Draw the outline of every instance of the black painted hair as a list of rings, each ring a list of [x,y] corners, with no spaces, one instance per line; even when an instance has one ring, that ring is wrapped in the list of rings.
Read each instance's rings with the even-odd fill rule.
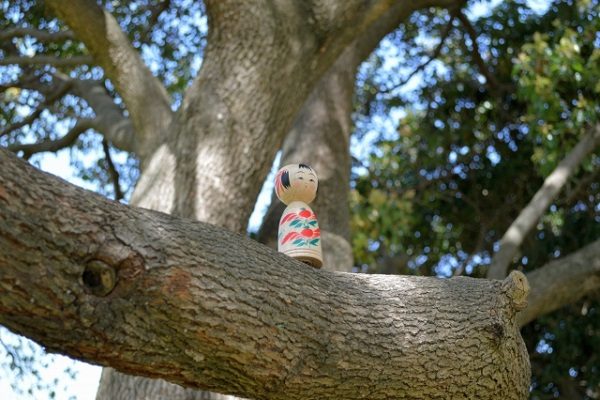
[[[299,167],[299,168],[303,168],[311,170],[313,169],[309,166],[305,164],[300,163],[299,165],[298,163]]]
[[[291,186],[290,181],[289,175],[289,171],[285,170],[282,173],[281,178],[281,182],[284,188],[287,189]]]

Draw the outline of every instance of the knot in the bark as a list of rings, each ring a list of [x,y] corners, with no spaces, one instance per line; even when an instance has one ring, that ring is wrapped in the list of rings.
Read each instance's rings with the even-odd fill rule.
[[[87,291],[96,296],[106,296],[113,290],[116,284],[116,273],[114,268],[102,261],[98,260],[92,260],[86,264],[82,277],[82,281]]]

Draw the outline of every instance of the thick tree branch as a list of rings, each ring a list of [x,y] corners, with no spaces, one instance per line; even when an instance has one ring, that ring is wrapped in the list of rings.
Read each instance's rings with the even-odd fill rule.
[[[600,289],[600,239],[567,256],[550,262],[543,266],[527,274],[531,289],[527,307],[518,314],[518,321],[521,326],[525,325],[540,316],[551,312],[564,306],[575,302],[593,291]]]
[[[89,80],[72,80],[72,92],[87,102],[90,107],[94,110],[97,129],[111,144],[121,150],[131,152],[135,152],[141,144],[137,141],[133,125],[129,117],[124,116],[121,108],[115,104],[114,100],[107,91],[102,82]],[[69,79],[63,76],[62,79]]]
[[[56,67],[67,67],[93,63],[93,59],[89,56],[73,56],[66,58],[62,58],[51,56],[37,55],[32,57],[14,56],[9,56],[0,59],[0,66],[13,65],[52,65]]]
[[[211,226],[109,201],[39,171],[5,151],[0,151],[0,323],[45,345],[48,349],[136,374],[164,378],[183,385],[262,399],[388,399],[392,397],[445,397],[450,393],[458,397],[488,399],[526,399],[529,385],[529,366],[527,353],[515,323],[515,313],[526,305],[527,285],[523,275],[515,271],[504,282],[463,278],[446,279],[333,273],[313,269],[242,236]]]
[[[500,241],[500,247],[498,251],[493,257],[487,276],[491,279],[501,279],[505,276],[508,268],[526,236],[537,223],[539,219],[570,177],[587,156],[600,144],[600,123],[590,128],[578,143],[557,166],[553,172],[546,178],[542,186],[508,229]]]
[[[172,120],[172,114],[169,97],[164,87],[143,62],[140,56],[133,47],[115,19],[110,13],[98,6],[97,2],[93,0],[74,0],[67,3],[61,0],[46,0],[45,4],[60,18],[68,24],[74,33],[86,46],[96,61],[104,70],[107,76],[113,83],[126,104],[135,127],[135,131],[145,144],[138,148],[140,157],[153,150],[161,136],[167,132],[167,128]]]
[[[16,37],[23,37],[27,36],[32,37],[41,42],[57,42],[67,40],[71,40],[75,39],[73,32],[69,31],[48,32],[29,27],[15,27],[0,32],[0,41],[9,40]]]
[[[30,144],[15,144],[8,146],[8,150],[16,153],[23,152],[23,158],[28,159],[34,154],[42,152],[54,152],[72,145],[82,133],[89,129],[95,128],[95,120],[87,119],[82,119],[77,121],[74,127],[69,130],[64,136],[59,139],[53,140],[45,140],[41,142]]]

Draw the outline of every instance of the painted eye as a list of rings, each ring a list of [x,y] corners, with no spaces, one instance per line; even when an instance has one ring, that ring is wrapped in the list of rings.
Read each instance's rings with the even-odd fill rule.
[[[315,180],[311,178],[309,181],[311,182],[315,182]]]
[[[298,177],[299,180],[303,180],[303,177]]]

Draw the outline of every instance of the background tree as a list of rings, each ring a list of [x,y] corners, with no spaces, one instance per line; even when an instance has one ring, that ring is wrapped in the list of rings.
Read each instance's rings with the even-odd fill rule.
[[[434,13],[427,17],[447,35],[428,57],[416,56],[413,62],[422,73],[422,82],[409,90],[402,90],[412,76],[404,70],[384,71],[382,56],[375,54],[362,71],[359,98],[370,99],[359,111],[358,121],[371,121],[373,115],[386,115],[402,110],[402,117],[392,122],[396,130],[377,138],[375,153],[357,166],[352,198],[354,257],[363,270],[374,272],[450,276],[463,275],[486,277],[489,265],[498,262],[503,235],[529,202],[545,215],[530,219],[517,250],[501,268],[516,268],[529,274],[532,288],[545,277],[555,282],[542,297],[532,296],[524,323],[543,312],[558,308],[568,298],[577,303],[536,320],[522,330],[532,357],[534,398],[596,398],[598,391],[597,348],[598,272],[598,173],[597,140],[599,63],[597,2],[554,2],[534,13],[524,2],[504,2],[488,16],[471,23],[461,15],[451,22]],[[546,176],[566,170],[557,167],[562,159],[573,162],[575,167],[561,192],[549,195],[540,189]],[[560,269],[561,257],[587,245],[586,267]],[[409,43],[399,48],[408,55],[416,47]],[[542,266],[554,259],[555,275]],[[539,301],[549,308],[543,311],[533,306]],[[368,123],[358,128],[364,132],[373,127]]]
[[[190,87],[185,89],[199,69],[197,54],[202,52],[206,27],[203,7],[194,2],[103,3],[104,10],[82,1],[67,9],[51,1],[46,2],[71,29],[67,30],[37,3],[23,1],[4,5],[5,20],[13,22],[3,35],[3,64],[8,65],[4,93],[11,100],[2,111],[10,123],[2,133],[3,144],[35,162],[35,153],[75,145],[86,149],[101,148],[104,155],[93,168],[79,168],[82,177],[101,181],[101,190],[118,198],[127,194],[137,175],[137,162],[132,157],[119,166],[112,146],[135,154],[142,173],[131,203],[244,231],[258,189],[284,136],[282,163],[301,158],[315,165],[323,178],[317,208],[324,229],[330,268],[348,270],[352,262],[347,208],[341,206],[348,197],[350,119],[355,70],[386,33],[392,31],[412,10],[432,4],[397,5],[388,9],[368,8],[358,16],[350,3],[343,18],[333,9],[314,9],[309,28],[300,22],[304,11],[279,8],[265,11],[249,2],[242,11],[230,5],[207,4],[212,22],[205,63]],[[402,50],[412,71],[423,72],[423,87],[398,97],[398,85],[377,68],[377,56],[360,71],[357,104],[371,114],[392,115],[402,105],[407,115],[400,128],[401,136],[384,138],[366,170],[358,167],[352,194],[355,256],[358,265],[376,271],[375,260],[388,271],[430,275],[455,270],[481,276],[476,265],[490,263],[494,244],[541,184],[542,180],[585,130],[590,130],[588,151],[597,139],[590,127],[598,110],[589,91],[597,80],[597,42],[582,49],[577,35],[586,38],[594,32],[594,3],[558,3],[541,18],[514,1],[473,25],[453,2],[440,2],[449,11],[427,10],[413,15],[412,19],[384,43]],[[128,380],[107,372],[101,396],[125,395],[129,384],[157,393],[139,379]],[[269,211],[259,237],[271,238],[277,211]],[[304,35],[299,45],[294,34],[269,21],[281,21],[281,16]],[[565,296],[554,308],[580,297],[597,286],[590,283],[584,291]],[[596,238],[591,234],[555,256],[572,252]],[[577,279],[587,280],[599,267],[588,262]],[[555,265],[572,269],[581,251]],[[550,293],[553,281],[533,286],[534,293]],[[573,125],[556,126],[557,107],[566,109],[557,122],[572,120]],[[564,143],[548,150],[548,132]],[[585,193],[593,182],[589,174],[580,177]],[[427,36],[439,36],[439,44],[429,50]],[[490,193],[515,193],[510,202]],[[542,266],[549,257],[529,260],[531,265]],[[562,29],[555,15],[570,15]],[[514,68],[509,54],[524,54]],[[367,127],[359,116],[355,119],[359,133]],[[382,91],[371,84],[383,79],[388,83]],[[592,243],[585,251],[596,258],[597,246]],[[596,171],[596,158],[583,168]],[[58,139],[61,123],[70,130]],[[89,128],[102,134],[81,136]],[[307,152],[306,141],[320,151]],[[149,71],[137,55],[136,48],[144,57]],[[351,34],[348,22],[362,35]],[[508,150],[519,155],[507,161]],[[400,196],[393,187],[401,182]],[[559,70],[566,59],[568,70]],[[257,17],[251,23],[243,15]],[[550,67],[539,70],[537,62]],[[580,75],[570,74],[577,67]]]

